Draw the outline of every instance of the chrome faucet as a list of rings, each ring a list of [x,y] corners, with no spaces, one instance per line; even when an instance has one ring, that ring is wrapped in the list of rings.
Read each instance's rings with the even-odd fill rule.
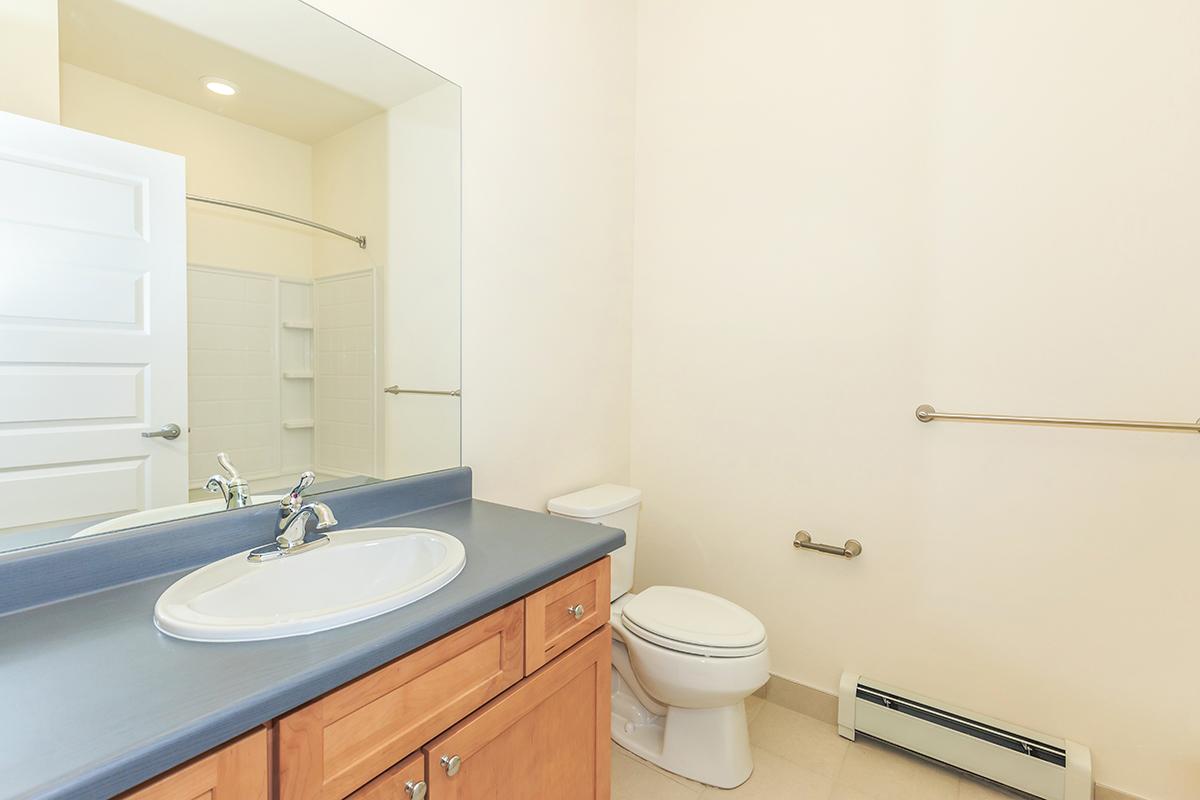
[[[302,505],[295,511],[290,513],[280,521],[281,532],[276,539],[278,545],[282,550],[290,552],[296,548],[305,545],[308,532],[308,524],[310,520],[316,519],[315,530],[322,530],[337,524],[337,520],[330,508],[322,502],[312,501]]]
[[[220,467],[225,471],[226,475],[214,474],[209,478],[204,487],[208,491],[214,493],[220,493],[225,501],[226,509],[240,508],[251,504],[251,498],[248,483],[240,475],[237,469],[233,466],[226,453],[220,451],[217,455],[217,461]]]
[[[309,522],[315,520],[315,530],[321,530],[337,525],[337,520],[332,511],[326,504],[318,501],[304,502],[302,494],[315,480],[314,472],[308,471],[301,474],[298,484],[280,502],[280,510],[275,543],[252,550],[247,559],[253,561],[263,561],[304,552],[325,544],[330,540],[324,534],[308,539]]]

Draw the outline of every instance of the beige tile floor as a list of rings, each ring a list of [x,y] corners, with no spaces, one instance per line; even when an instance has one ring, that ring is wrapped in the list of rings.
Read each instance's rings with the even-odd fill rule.
[[[1011,800],[1014,796],[882,745],[864,741],[851,743],[838,736],[835,727],[752,696],[746,703],[756,770],[745,784],[731,791],[704,786],[661,770],[614,745],[612,771],[612,800],[685,800],[723,798],[731,800],[965,800]]]

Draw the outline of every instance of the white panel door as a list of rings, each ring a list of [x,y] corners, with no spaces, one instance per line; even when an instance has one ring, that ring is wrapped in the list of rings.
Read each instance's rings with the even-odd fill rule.
[[[0,508],[6,509],[0,527],[18,527],[187,502],[186,246],[184,160],[178,156],[0,111]],[[178,439],[143,438],[141,434],[174,422],[184,431]]]

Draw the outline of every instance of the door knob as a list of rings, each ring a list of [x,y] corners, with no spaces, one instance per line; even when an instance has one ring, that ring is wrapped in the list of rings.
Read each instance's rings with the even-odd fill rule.
[[[454,777],[460,771],[462,760],[460,756],[456,755],[449,756],[443,755],[440,760],[440,764],[445,769],[446,773],[449,777]]]
[[[169,440],[177,439],[181,434],[182,430],[176,423],[169,423],[154,431],[145,431],[140,434],[144,438],[163,438]]]
[[[567,608],[567,612],[577,621],[581,620],[585,613],[585,609],[582,604],[578,604]]]
[[[427,785],[425,781],[408,781],[405,785],[405,792],[411,800],[425,800],[427,793]]]

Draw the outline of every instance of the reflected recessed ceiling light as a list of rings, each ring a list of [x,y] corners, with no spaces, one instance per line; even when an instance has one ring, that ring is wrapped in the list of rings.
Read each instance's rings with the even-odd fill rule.
[[[224,79],[212,77],[205,77],[200,80],[208,90],[219,95],[226,96],[231,96],[237,94],[239,90],[236,85]]]

